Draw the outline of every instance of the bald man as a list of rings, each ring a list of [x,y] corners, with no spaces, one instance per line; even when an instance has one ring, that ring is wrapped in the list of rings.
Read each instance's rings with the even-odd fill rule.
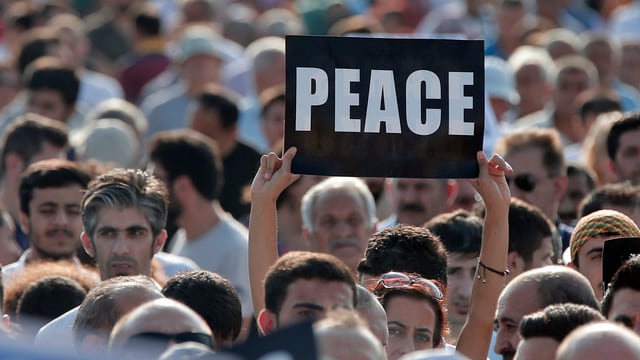
[[[640,337],[630,330],[626,328],[616,324],[608,322],[601,322],[583,326],[570,334],[561,344],[556,355],[556,359],[561,360],[582,360],[613,359],[640,360]]]
[[[212,332],[204,320],[196,313],[188,307],[174,300],[163,298],[152,301],[140,306],[118,321],[112,330],[109,347],[111,355],[123,358],[139,358],[138,355],[144,355],[143,358],[157,358],[170,344],[186,342],[198,342],[213,348]]]

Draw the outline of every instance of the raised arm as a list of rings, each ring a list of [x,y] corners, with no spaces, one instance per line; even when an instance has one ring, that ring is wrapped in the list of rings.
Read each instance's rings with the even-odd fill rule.
[[[249,271],[251,292],[254,309],[254,314],[257,318],[259,313],[264,307],[264,292],[263,283],[267,270],[278,259],[277,240],[277,228],[276,201],[283,190],[296,180],[299,176],[291,173],[291,163],[297,148],[291,148],[280,158],[273,152],[261,157],[259,168],[251,186],[251,207],[249,227]]]
[[[504,175],[512,172],[512,167],[496,154],[488,161],[483,152],[478,152],[477,157],[480,170],[478,179],[469,180],[482,197],[485,205],[486,211],[482,237],[482,243],[477,272],[473,285],[469,311],[466,322],[460,334],[456,350],[473,360],[486,360],[490,344],[497,301],[505,283],[508,245],[508,215],[510,200],[510,191]]]

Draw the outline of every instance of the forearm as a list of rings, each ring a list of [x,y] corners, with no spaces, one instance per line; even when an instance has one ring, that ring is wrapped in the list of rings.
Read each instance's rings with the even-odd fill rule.
[[[277,219],[275,202],[265,201],[252,201],[249,226],[249,272],[251,292],[255,316],[257,317],[259,313],[264,307],[264,288],[263,284],[265,276],[270,266],[275,263],[278,257],[277,242]]]
[[[508,208],[501,207],[497,209],[487,209],[483,231],[482,244],[476,278],[474,280],[470,304],[469,314],[460,336],[458,343],[457,350],[472,359],[480,359],[485,360],[488,352],[498,298],[505,284],[505,276],[497,274],[483,267],[480,263],[499,271],[505,271],[507,264],[508,236]]]

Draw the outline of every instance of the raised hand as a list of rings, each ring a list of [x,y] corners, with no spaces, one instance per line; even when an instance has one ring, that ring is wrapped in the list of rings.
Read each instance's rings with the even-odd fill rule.
[[[290,147],[280,159],[274,152],[261,156],[259,169],[252,183],[251,190],[252,199],[260,201],[271,201],[275,202],[278,197],[286,188],[300,177],[301,175],[291,174],[291,163],[297,151],[296,147]]]

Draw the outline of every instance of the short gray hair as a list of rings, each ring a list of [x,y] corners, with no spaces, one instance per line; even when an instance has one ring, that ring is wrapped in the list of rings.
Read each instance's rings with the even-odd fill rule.
[[[371,228],[375,224],[376,208],[375,201],[369,189],[364,181],[358,178],[350,177],[331,177],[311,187],[302,199],[301,208],[303,225],[309,232],[313,232],[313,216],[314,208],[319,198],[325,193],[338,190],[347,192],[358,197],[364,205],[368,223]]]
[[[154,239],[166,226],[168,202],[167,189],[156,178],[149,174],[140,170],[118,168],[110,171],[100,176],[91,182],[83,198],[82,205],[82,219],[85,231],[93,240],[97,226],[99,212],[104,208],[114,208],[118,209],[129,208],[135,208],[142,213],[150,224]]]

